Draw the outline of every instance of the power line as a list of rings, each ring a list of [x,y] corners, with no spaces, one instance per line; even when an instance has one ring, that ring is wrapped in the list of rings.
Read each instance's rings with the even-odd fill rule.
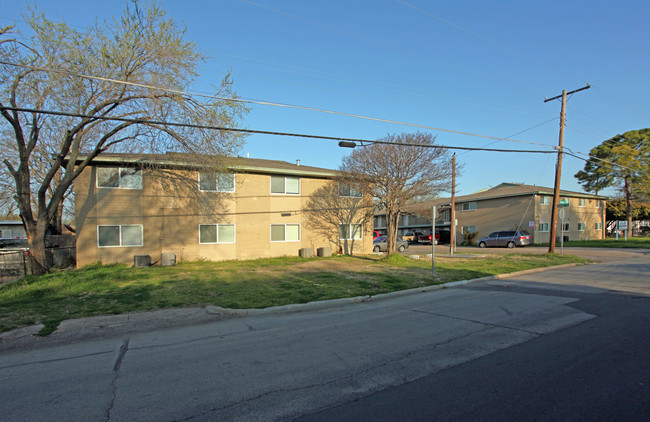
[[[96,76],[87,75],[60,69],[56,69],[13,63],[0,60],[0,64],[13,66],[40,71],[59,73],[83,78],[127,85],[148,89],[184,95],[196,96],[213,99],[262,105],[306,110],[363,119],[368,120],[433,130],[462,135],[495,140],[543,146],[549,148],[554,148],[553,146],[543,143],[502,138],[461,131],[447,129],[424,125],[409,123],[393,120],[335,111],[311,107],[251,99],[222,97],[180,90],[158,87],[150,85]]]
[[[458,150],[501,152],[524,153],[552,154],[556,151],[538,150],[527,150],[501,149],[470,147],[451,146],[441,145],[424,145],[413,143],[392,142],[377,140],[371,140],[356,138],[336,137],[320,135],[300,134],[296,133],[233,128],[218,126],[183,123],[170,122],[145,119],[98,116],[48,110],[41,110],[28,108],[12,107],[2,106],[0,109],[22,112],[81,118],[96,120],[128,122],[133,123],[202,129],[228,131],[243,133],[259,134],[296,137],[349,142],[358,142],[362,145],[365,144],[385,144],[403,146]]]

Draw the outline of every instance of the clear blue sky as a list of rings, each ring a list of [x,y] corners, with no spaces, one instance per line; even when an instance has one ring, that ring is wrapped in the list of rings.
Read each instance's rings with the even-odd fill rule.
[[[542,2],[503,0],[495,2],[479,1],[368,0],[184,1],[167,0],[162,4],[169,13],[187,26],[187,34],[209,58],[201,69],[201,79],[193,89],[209,91],[230,68],[240,97],[304,106],[483,135],[556,145],[558,140],[560,101],[546,103],[542,100],[589,84],[593,87],[568,99],[565,146],[583,154],[610,137],[625,131],[650,127],[650,28],[647,23],[650,7],[649,1],[549,0]],[[288,108],[254,105],[244,125],[252,129],[368,139],[377,139],[389,133],[412,132],[418,129],[402,125]],[[458,180],[458,194],[467,194],[508,181],[553,187],[556,155],[480,152],[458,153],[457,160],[465,166]],[[252,134],[242,152],[242,156],[290,161],[300,159],[303,164],[336,169],[349,150],[339,148],[336,142]],[[69,0],[35,2],[50,18],[63,19],[70,25],[83,26],[120,15],[125,2],[113,0],[101,2]],[[437,142],[446,145],[525,149],[545,149],[539,146],[458,135],[438,130],[420,129],[437,135]],[[0,1],[0,23],[26,26],[21,20],[26,2]],[[562,189],[582,190],[573,175],[584,166],[584,161],[565,156]]]

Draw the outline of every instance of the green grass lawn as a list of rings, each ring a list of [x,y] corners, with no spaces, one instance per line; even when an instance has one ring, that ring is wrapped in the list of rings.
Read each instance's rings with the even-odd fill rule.
[[[274,258],[244,261],[208,262],[185,262],[173,267],[134,268],[123,265],[93,265],[78,269],[53,272],[42,276],[29,276],[19,281],[0,287],[0,332],[38,323],[44,324],[43,335],[52,333],[61,321],[67,319],[178,307],[204,306],[210,304],[228,308],[249,309],[338,298],[377,294],[546,266],[568,263],[585,263],[583,259],[565,255],[512,255],[467,259],[436,258],[436,275],[431,275],[431,260],[414,260],[397,254],[383,260],[375,256],[315,258],[305,259],[297,257]]]

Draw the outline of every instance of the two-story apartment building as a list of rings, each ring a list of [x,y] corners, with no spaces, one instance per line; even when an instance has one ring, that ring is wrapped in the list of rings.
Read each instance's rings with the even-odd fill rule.
[[[280,161],[243,158],[232,159],[217,172],[183,154],[101,154],[75,179],[75,198],[77,241],[77,265],[81,266],[96,262],[133,264],[135,255],[149,255],[155,264],[164,255],[174,254],[176,260],[227,260],[282,256],[297,256],[300,249],[336,248],[323,234],[310,229],[304,210],[312,194],[327,183],[334,183],[335,171]],[[355,227],[339,230],[354,238],[354,253],[369,253],[372,249],[372,227]]]
[[[536,244],[549,242],[551,213],[553,198],[553,188],[510,183],[503,183],[493,188],[484,190],[476,193],[455,198],[456,239],[460,243],[465,232],[479,232],[479,237],[486,236],[494,231],[507,230],[525,230],[531,234]],[[562,199],[567,200],[570,206],[563,208],[564,219],[558,217],[558,226],[557,235],[569,240],[580,240],[601,239],[605,237],[605,215],[606,197],[562,190],[560,194]],[[451,230],[450,198],[442,198],[411,205],[408,215],[401,217],[399,225],[399,234],[414,230],[431,232],[431,209],[434,204],[437,208],[436,230]],[[374,224],[376,230],[385,230],[385,215],[376,212]]]

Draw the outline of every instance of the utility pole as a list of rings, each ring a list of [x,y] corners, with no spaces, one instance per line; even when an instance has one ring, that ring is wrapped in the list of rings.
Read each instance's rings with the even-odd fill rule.
[[[452,156],[452,175],[451,198],[451,203],[450,216],[451,220],[450,241],[450,255],[453,255],[454,251],[455,237],[455,202],[455,189],[456,167],[456,156],[455,152]]]
[[[565,112],[566,107],[567,95],[591,88],[588,83],[586,86],[570,92],[563,90],[561,95],[551,98],[545,98],[544,103],[560,98],[562,99],[560,119],[560,125],[558,151],[558,156],[556,168],[553,202],[552,206],[550,228],[549,249],[549,253],[555,253],[555,244],[557,232],[557,224],[558,208],[560,193],[560,187],[564,142]]]

